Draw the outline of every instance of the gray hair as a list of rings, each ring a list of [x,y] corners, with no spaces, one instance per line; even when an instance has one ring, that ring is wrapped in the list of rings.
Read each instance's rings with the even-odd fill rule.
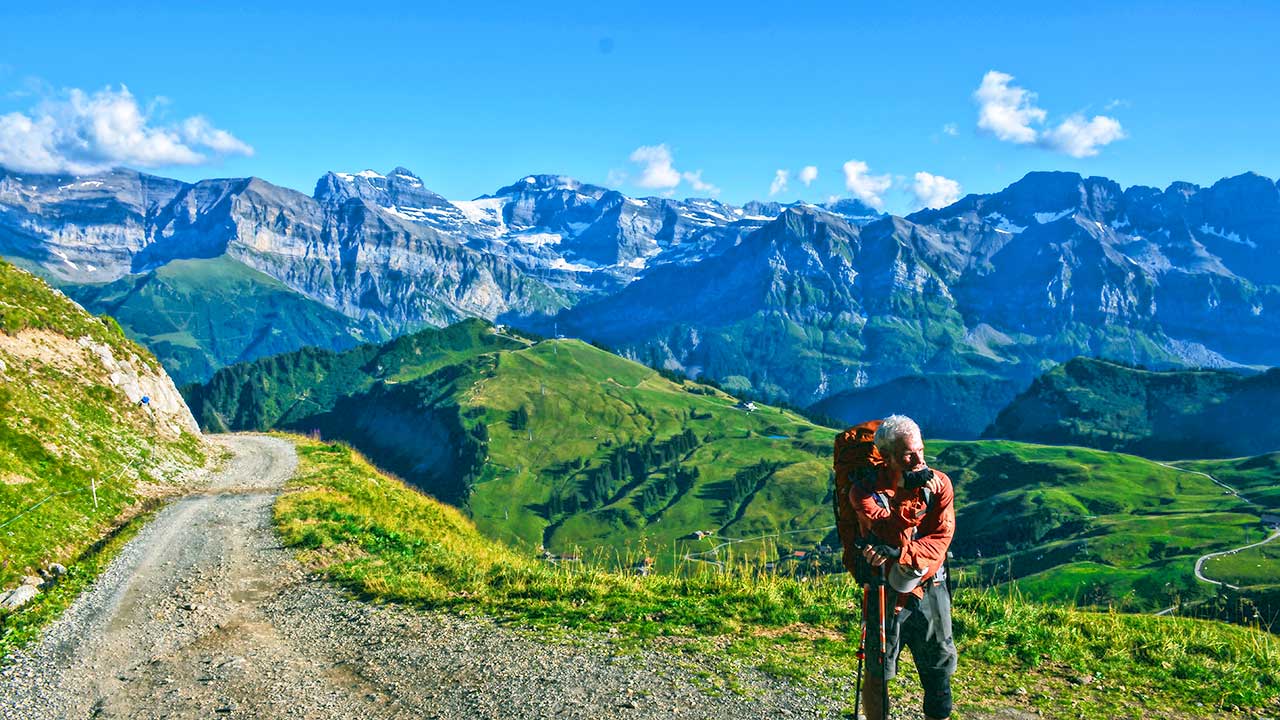
[[[894,451],[894,446],[897,441],[913,437],[920,438],[921,434],[917,423],[907,416],[894,414],[884,419],[874,435],[874,444],[882,455],[886,455]]]

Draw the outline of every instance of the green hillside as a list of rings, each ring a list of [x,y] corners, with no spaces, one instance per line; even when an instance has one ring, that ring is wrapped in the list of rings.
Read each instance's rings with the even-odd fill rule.
[[[21,577],[58,562],[70,570],[69,580],[13,615],[0,615],[0,651],[30,635],[32,628],[58,610],[94,573],[103,556],[99,543],[159,496],[171,491],[180,473],[203,463],[206,452],[198,437],[184,429],[180,414],[162,403],[164,388],[176,403],[177,395],[154,356],[126,338],[112,318],[91,316],[41,280],[0,261],[0,590],[15,586]],[[116,379],[128,377],[157,398],[147,408],[129,399]],[[108,370],[103,359],[108,353],[117,366]]]
[[[841,574],[800,581],[772,573],[741,573],[700,563],[684,563],[677,572],[648,575],[607,570],[593,564],[542,562],[532,553],[492,541],[462,514],[377,471],[347,447],[297,438],[300,470],[275,505],[275,522],[285,544],[294,548],[305,565],[363,598],[493,617],[500,621],[558,636],[586,631],[623,648],[645,647],[683,653],[713,680],[731,683],[744,666],[805,684],[852,717],[860,590]],[[1080,610],[1028,602],[1016,593],[962,589],[954,597],[953,625],[959,657],[955,695],[957,716],[1077,718],[1156,717],[1187,718],[1273,714],[1280,696],[1280,649],[1273,635],[1217,622]],[[896,681],[890,687],[897,707],[919,707],[918,685]]]
[[[828,486],[832,429],[818,426],[793,413],[763,405],[749,412],[734,398],[712,387],[677,380],[573,339],[534,342],[476,320],[342,353],[309,350],[224,369],[207,386],[187,388],[192,405],[206,428],[285,429],[351,442],[381,466],[434,496],[468,510],[481,531],[517,547],[538,548],[614,565],[650,555],[664,569],[692,560],[722,563],[732,556],[757,566],[834,543]],[[1204,477],[1129,455],[1081,448],[1048,447],[1005,441],[929,442],[930,461],[956,479],[959,531],[954,550],[970,583],[1000,586],[1014,580],[1031,597],[1146,611],[1206,599],[1212,588],[1193,579],[1194,558],[1263,533],[1259,512]],[[785,570],[838,570],[834,556],[819,552]]]
[[[970,443],[931,443],[928,447],[936,465],[951,474],[957,486],[958,527],[954,551],[974,580],[987,584],[1017,580],[1019,588],[1030,597],[1097,605],[1113,604],[1133,610],[1150,610],[1207,598],[1213,589],[1193,578],[1196,557],[1261,539],[1266,533],[1259,508],[1229,494],[1206,477],[1134,456],[1076,447],[1039,446],[1005,441],[983,441]]]
[[[346,350],[362,342],[385,340],[390,333],[375,324],[361,323],[293,291],[275,279],[225,256],[211,259],[174,260],[157,269],[99,285],[67,286],[61,289],[90,310],[114,316],[133,339],[151,349],[177,383],[204,382],[220,367],[311,346]]]
[[[1053,444],[1080,445],[1170,459],[1229,457],[1260,454],[1280,449],[1280,416],[1271,410],[1280,398],[1280,368],[1251,377],[1223,371],[1149,371],[1098,359],[1076,358],[1055,368],[1039,378],[1001,412],[983,436]]]
[[[303,351],[222,370],[205,386],[186,389],[192,405],[205,428],[288,429],[348,440],[382,466],[441,499],[469,508],[481,529],[515,544],[563,553],[595,552],[620,556],[629,548],[665,549],[658,559],[667,563],[676,540],[703,529],[740,538],[786,533],[789,546],[817,545],[831,525],[827,490],[831,429],[820,428],[792,413],[764,406],[748,412],[732,397],[708,386],[671,380],[648,368],[575,340],[536,341],[500,332],[483,321],[474,320],[343,353]],[[735,547],[738,552],[759,552],[759,544]]]

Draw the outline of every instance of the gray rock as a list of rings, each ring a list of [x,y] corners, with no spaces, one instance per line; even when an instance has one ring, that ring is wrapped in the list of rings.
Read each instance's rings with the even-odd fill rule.
[[[9,609],[16,609],[21,607],[33,599],[40,593],[36,586],[24,584],[16,588],[0,594],[0,608]]]

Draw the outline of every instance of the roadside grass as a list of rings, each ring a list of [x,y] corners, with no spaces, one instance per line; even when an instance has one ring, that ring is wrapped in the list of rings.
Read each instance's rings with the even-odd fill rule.
[[[1203,572],[1208,577],[1242,587],[1255,587],[1260,589],[1269,586],[1273,588],[1280,587],[1280,538],[1266,545],[1212,558],[1205,562]]]
[[[111,318],[95,318],[39,280],[0,261],[0,429],[0,590],[16,586],[22,578],[57,561],[73,573],[51,592],[43,592],[18,613],[0,614],[0,651],[13,646],[66,605],[61,598],[71,598],[82,574],[91,578],[102,540],[147,507],[148,499],[172,491],[175,479],[184,471],[205,464],[207,452],[199,438],[185,431],[175,438],[158,428],[149,410],[131,402],[109,379],[107,369],[76,341],[83,337],[108,346],[119,361],[136,356],[135,364],[160,372],[156,359],[126,338]]]
[[[805,582],[730,567],[725,571],[694,563],[676,572],[644,576],[607,570],[588,563],[550,565],[484,537],[464,515],[380,473],[349,447],[293,437],[300,456],[299,470],[275,505],[275,523],[282,538],[307,566],[364,599],[487,616],[555,638],[578,632],[602,632],[623,646],[663,647],[699,657],[724,672],[736,661],[819,688],[839,703],[851,703],[861,592],[842,575]],[[1280,697],[1280,644],[1274,635],[1217,622],[1083,610],[1029,602],[1017,590],[958,591],[953,624],[962,660],[956,690],[959,710],[993,709],[993,702],[1013,707],[1034,707],[1048,717],[1110,718],[1154,712],[1169,717],[1199,717],[1220,710],[1274,710]],[[900,701],[911,701],[913,690],[909,683],[894,683]]]
[[[1239,491],[1244,497],[1264,507],[1280,513],[1280,452],[1276,452],[1257,456],[1219,460],[1181,461],[1173,464],[1179,467],[1209,474]]]
[[[156,509],[152,507],[140,512],[93,544],[67,565],[67,574],[25,607],[7,614],[0,610],[0,663],[12,651],[28,644],[36,639],[43,628],[61,615],[88,585],[100,575],[119,552],[154,516]]]

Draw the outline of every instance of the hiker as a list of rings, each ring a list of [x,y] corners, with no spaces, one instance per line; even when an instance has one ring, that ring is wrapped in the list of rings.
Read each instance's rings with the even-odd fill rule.
[[[887,682],[896,675],[898,657],[904,644],[910,649],[924,692],[923,710],[927,719],[940,720],[951,716],[951,680],[958,658],[952,638],[950,593],[946,583],[945,561],[955,528],[952,482],[945,474],[927,467],[920,430],[916,423],[906,416],[895,415],[850,429],[837,438],[836,463],[838,476],[841,471],[841,450],[857,437],[865,448],[851,453],[859,457],[851,473],[846,459],[845,470],[848,505],[839,504],[852,511],[857,523],[846,541],[846,565],[857,566],[855,575],[864,586],[864,636],[867,671],[861,692],[866,720],[886,720],[888,699]]]

